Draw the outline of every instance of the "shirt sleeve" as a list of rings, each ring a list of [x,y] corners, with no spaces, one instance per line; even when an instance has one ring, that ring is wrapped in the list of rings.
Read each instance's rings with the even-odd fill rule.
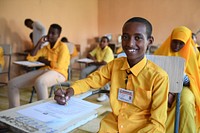
[[[32,55],[28,54],[27,59],[29,61],[36,61],[40,58],[38,57],[42,57],[46,52],[45,48],[41,48],[43,49],[38,50],[37,54],[34,56],[30,56]]]
[[[98,47],[97,47],[91,51],[90,54],[91,56],[95,57],[96,53],[97,53]]]
[[[114,59],[114,55],[111,49],[110,50],[109,46],[104,57],[103,61],[107,62],[107,63],[113,60]]]
[[[112,64],[111,63],[106,65],[105,65],[101,67],[101,68],[94,72],[90,74],[87,78],[77,81],[71,86],[74,90],[74,94],[77,95],[75,94],[80,94],[85,92],[89,90],[90,88],[97,89],[103,86],[110,81],[110,72],[112,68]]]

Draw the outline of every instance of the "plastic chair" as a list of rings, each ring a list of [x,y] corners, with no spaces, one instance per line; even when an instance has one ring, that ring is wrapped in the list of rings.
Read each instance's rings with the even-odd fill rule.
[[[0,73],[0,75],[5,74],[7,74],[7,81],[11,80],[10,79],[11,62],[12,50],[12,46],[9,44],[0,44],[0,47],[2,47],[4,52],[5,65],[4,68]],[[7,82],[2,82],[1,80],[0,85],[7,85]]]

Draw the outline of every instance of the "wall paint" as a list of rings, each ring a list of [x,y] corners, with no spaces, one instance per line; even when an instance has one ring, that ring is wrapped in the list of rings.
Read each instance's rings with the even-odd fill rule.
[[[134,16],[139,16],[147,18],[153,24],[153,35],[155,39],[155,44],[161,44],[171,32],[172,29],[177,26],[184,25],[191,29],[193,32],[197,32],[200,28],[200,16],[199,18],[200,10],[200,1],[198,0],[125,0],[0,0],[0,43],[10,43],[13,47],[13,52],[19,52],[31,47],[29,36],[30,30],[24,26],[24,18],[31,18],[39,21],[44,24],[47,30],[50,24],[57,23],[61,25],[63,29],[62,36],[67,36],[69,40],[77,44],[81,44],[82,57],[88,50],[88,49],[94,45],[94,37],[103,35],[108,33],[112,33],[115,42],[117,34],[121,34],[121,28],[126,20]],[[12,77],[19,75],[19,67],[12,65]],[[17,57],[14,55],[12,61],[23,59],[22,57]],[[199,33],[198,43],[200,39],[200,35]]]
[[[171,32],[172,29],[178,26],[184,25],[191,29],[193,32],[197,32],[200,28],[200,15],[199,17],[200,11],[200,1],[198,0],[143,0],[99,0],[98,3],[98,11],[99,16],[98,19],[99,35],[102,35],[106,33],[113,33],[114,38],[115,37],[119,34],[121,34],[121,30],[123,25],[125,21],[132,17],[137,16],[145,17],[146,18],[152,23],[153,27],[153,35],[155,39],[155,44],[160,44],[168,37]],[[199,39],[197,40],[200,40],[200,36]]]

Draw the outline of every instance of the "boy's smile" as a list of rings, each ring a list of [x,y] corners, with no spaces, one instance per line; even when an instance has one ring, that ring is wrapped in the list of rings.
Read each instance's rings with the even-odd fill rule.
[[[135,22],[128,22],[130,23],[126,23],[123,28],[122,43],[122,45],[123,49],[127,56],[128,62],[129,60],[129,65],[134,65],[139,62],[139,61],[143,59],[144,56],[148,45],[149,45],[153,42],[148,40],[150,39],[147,39],[146,28],[146,27],[143,23]]]

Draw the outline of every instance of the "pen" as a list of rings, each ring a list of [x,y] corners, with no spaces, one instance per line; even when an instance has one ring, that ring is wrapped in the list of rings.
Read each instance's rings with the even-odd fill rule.
[[[62,94],[65,95],[60,82],[56,79],[56,80],[60,87]]]
[[[62,93],[62,97],[65,98],[65,102],[67,106],[67,101],[65,96],[66,96],[63,90],[60,82],[56,79],[56,80],[60,87],[60,89]]]

